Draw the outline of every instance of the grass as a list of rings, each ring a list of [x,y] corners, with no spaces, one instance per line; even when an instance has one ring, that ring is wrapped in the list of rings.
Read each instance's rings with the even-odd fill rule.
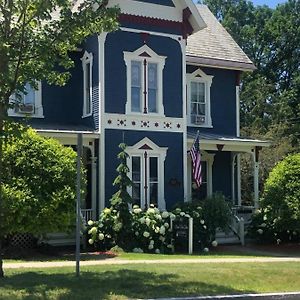
[[[267,292],[276,292],[299,291],[300,283],[300,263],[274,262],[270,263],[237,263],[215,264],[191,264],[185,265],[179,264],[166,265],[162,264],[154,265],[125,265],[121,266],[113,265],[81,267],[81,278],[74,277],[74,268],[16,269],[6,269],[6,278],[0,280],[0,299],[58,299],[62,300],[69,299],[105,299],[113,300],[120,299],[170,297],[179,296],[206,295]]]

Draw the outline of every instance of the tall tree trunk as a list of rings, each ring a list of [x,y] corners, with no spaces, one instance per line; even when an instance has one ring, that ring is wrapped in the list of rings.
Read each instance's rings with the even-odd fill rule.
[[[3,154],[4,132],[4,117],[5,113],[3,104],[0,104],[0,278],[4,277],[3,265],[2,252],[2,240],[4,235],[2,231],[1,230],[1,225],[3,221],[2,212],[3,214],[3,201],[2,197],[3,193],[3,180],[2,175],[3,169],[2,171],[3,166],[2,162]]]

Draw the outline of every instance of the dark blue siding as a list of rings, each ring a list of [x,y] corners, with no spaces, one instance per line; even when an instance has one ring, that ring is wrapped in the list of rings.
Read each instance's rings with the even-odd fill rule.
[[[198,127],[194,130],[200,129],[200,132],[224,135],[236,135],[236,71],[201,67],[201,70],[205,72],[208,76],[209,75],[215,76],[212,81],[211,92],[211,112],[212,122],[213,128],[204,128]],[[187,73],[192,73],[199,67],[192,66],[187,66]]]
[[[143,2],[157,4],[165,6],[175,7],[175,6],[172,0],[133,0],[139,2]]]
[[[155,132],[132,131],[110,130],[105,130],[105,154],[106,152],[105,161],[105,193],[106,205],[109,205],[109,200],[116,189],[111,185],[117,175],[116,170],[119,163],[117,159],[117,155],[119,151],[118,144],[124,141],[128,146],[134,145],[145,137],[147,137],[160,147],[168,147],[165,163],[165,176],[164,180],[165,192],[165,199],[168,210],[178,201],[183,201],[183,136],[179,133]],[[171,179],[176,179],[180,182],[180,186],[173,186],[169,183]]]
[[[212,171],[213,173],[213,192],[217,192],[217,191],[221,192],[227,197],[231,198],[231,152],[216,152]]]
[[[123,51],[133,52],[144,45],[141,34],[118,31],[113,33],[108,34],[105,46],[105,59],[106,57],[105,72],[106,79],[105,86],[105,111],[108,113],[119,113],[124,114],[127,95],[126,84],[126,68]],[[158,54],[167,57],[163,74],[163,100],[165,111],[165,115],[171,117],[182,117],[182,57],[180,45],[178,42],[166,37],[152,36],[148,38],[147,45]]]

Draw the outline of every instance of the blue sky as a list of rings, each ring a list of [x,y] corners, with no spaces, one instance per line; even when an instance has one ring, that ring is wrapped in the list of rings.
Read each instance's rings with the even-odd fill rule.
[[[288,0],[252,0],[252,2],[256,5],[267,5],[273,8],[275,8],[277,5],[278,4],[286,2]],[[197,2],[197,0],[194,0],[194,2]]]

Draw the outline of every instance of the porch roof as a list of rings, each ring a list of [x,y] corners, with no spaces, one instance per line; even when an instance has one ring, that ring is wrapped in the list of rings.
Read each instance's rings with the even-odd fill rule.
[[[206,133],[199,133],[200,139],[200,143],[208,145],[240,146],[255,147],[268,147],[272,144],[271,143],[270,141],[254,139],[249,138],[245,137],[241,137],[226,135]],[[193,142],[196,137],[197,132],[188,130],[187,137],[188,135],[188,142]]]

